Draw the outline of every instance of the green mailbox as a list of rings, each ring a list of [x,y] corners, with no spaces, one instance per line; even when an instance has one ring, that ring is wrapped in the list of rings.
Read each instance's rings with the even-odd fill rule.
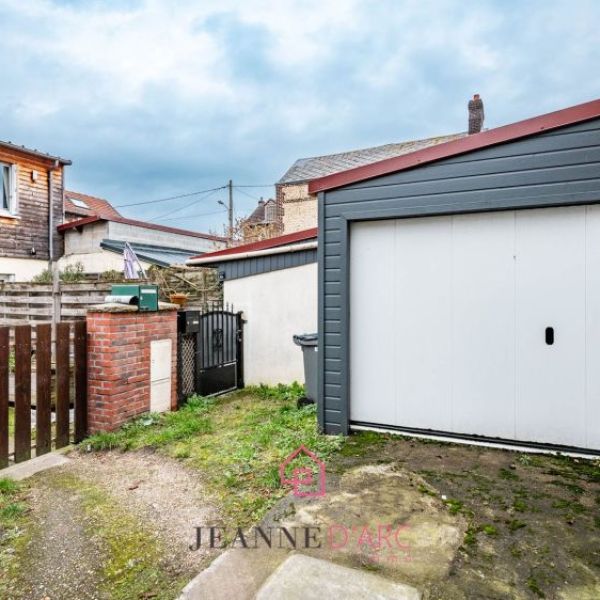
[[[158,286],[153,284],[113,284],[111,288],[111,296],[114,301],[129,304],[133,304],[138,306],[139,311],[158,311]]]

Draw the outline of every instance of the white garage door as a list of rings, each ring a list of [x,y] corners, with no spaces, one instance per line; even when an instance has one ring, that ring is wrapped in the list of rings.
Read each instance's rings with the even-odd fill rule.
[[[350,292],[350,419],[356,422],[600,449],[600,208],[596,206],[571,207],[355,223],[351,227]]]

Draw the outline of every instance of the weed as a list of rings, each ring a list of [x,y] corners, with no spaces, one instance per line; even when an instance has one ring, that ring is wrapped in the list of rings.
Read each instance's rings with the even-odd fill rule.
[[[513,509],[518,512],[526,512],[529,508],[526,502],[521,498],[515,498],[514,502],[513,503]]]
[[[426,486],[422,484],[419,484],[418,488],[419,492],[425,495],[431,496],[434,497],[438,497],[437,493]]]
[[[459,513],[463,508],[463,504],[461,501],[454,499],[449,499],[445,501],[445,503],[448,507],[450,514],[455,515]]]
[[[575,495],[580,495],[584,494],[585,490],[581,487],[575,484],[558,480],[552,480],[550,483],[557,486],[562,487],[566,489]]]
[[[477,537],[478,529],[471,524],[466,530],[464,538],[463,543],[468,546],[474,546],[477,542]]]
[[[489,524],[484,524],[481,528],[484,534],[488,535],[489,536],[497,536],[498,532],[497,528],[493,525]]]
[[[513,533],[527,526],[527,524],[523,522],[516,519],[514,519],[508,522],[508,528],[511,533]]]
[[[544,593],[539,586],[538,582],[536,580],[532,574],[526,581],[526,584],[530,591],[536,595],[540,598],[544,598],[546,597]]]
[[[511,470],[503,468],[499,469],[499,475],[501,479],[508,480],[517,480],[519,479],[518,475]]]
[[[570,512],[578,514],[585,512],[586,508],[577,501],[566,500],[564,499],[560,499],[553,502],[552,505],[553,508],[567,510]]]

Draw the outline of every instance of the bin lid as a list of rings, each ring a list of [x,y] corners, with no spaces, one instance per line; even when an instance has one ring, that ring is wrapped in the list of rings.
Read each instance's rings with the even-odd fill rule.
[[[317,332],[312,334],[298,334],[293,336],[293,340],[296,345],[301,346],[317,346],[318,342],[318,336]]]

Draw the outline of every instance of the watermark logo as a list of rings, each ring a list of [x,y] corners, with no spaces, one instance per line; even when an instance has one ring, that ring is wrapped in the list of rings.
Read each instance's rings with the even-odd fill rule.
[[[280,465],[279,470],[280,479],[282,486],[291,485],[293,488],[293,494],[297,497],[321,497],[325,495],[326,491],[326,484],[325,463],[317,457],[315,453],[311,451],[302,444],[284,460]]]

